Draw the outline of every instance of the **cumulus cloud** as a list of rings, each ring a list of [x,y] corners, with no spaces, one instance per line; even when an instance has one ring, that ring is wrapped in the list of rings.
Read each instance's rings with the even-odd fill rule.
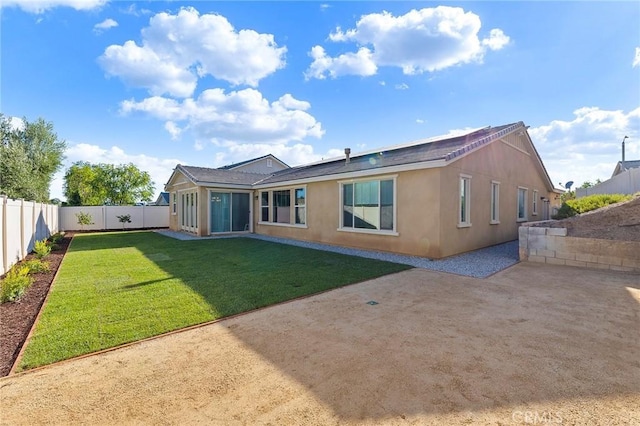
[[[540,154],[554,184],[572,181],[579,185],[586,181],[604,180],[609,179],[617,163],[621,159],[621,144],[623,136],[629,136],[626,145],[626,158],[631,160],[640,159],[640,108],[627,112],[616,110],[602,110],[596,107],[584,107],[574,111],[574,119],[570,121],[554,120],[547,124],[529,129],[529,133]]]
[[[154,96],[140,101],[128,100],[121,103],[121,111],[125,114],[141,112],[170,123],[164,126],[174,136],[179,124],[183,130],[190,129],[198,139],[205,139],[215,143],[233,142],[240,143],[285,144],[292,141],[300,141],[307,137],[320,138],[324,133],[321,124],[306,111],[311,107],[308,102],[298,100],[289,94],[285,94],[277,100],[271,103],[257,90],[249,88],[243,90],[226,93],[223,89],[209,89],[202,92],[198,98],[190,98],[180,101],[166,97]]]
[[[375,74],[378,67],[384,66],[399,67],[408,75],[432,72],[453,66],[473,62],[481,62],[487,50],[500,50],[510,42],[510,38],[500,29],[491,29],[485,39],[479,39],[481,24],[480,16],[458,7],[440,6],[434,8],[415,9],[402,16],[395,16],[386,11],[362,16],[354,28],[343,31],[339,26],[328,38],[334,42],[354,42],[361,46],[357,54],[352,53],[342,54],[335,58],[328,56],[320,45],[312,48],[310,55],[314,60],[305,75],[309,78],[325,78],[327,74],[332,77],[347,74],[366,76]],[[345,68],[344,63],[348,57],[349,66]]]
[[[400,83],[402,84],[397,84],[394,86],[396,90],[405,90],[409,89],[409,86],[405,83]]]
[[[117,27],[118,25],[117,21],[114,20],[110,18],[108,18],[103,21],[95,25],[93,29],[94,33],[99,34],[106,30],[110,29],[111,28]]]
[[[161,158],[150,156],[143,154],[136,154],[128,153],[118,146],[113,146],[106,148],[97,145],[85,143],[70,143],[65,153],[66,157],[64,162],[63,169],[55,175],[50,188],[51,196],[53,198],[63,199],[64,172],[75,162],[80,161],[85,161],[94,164],[98,163],[121,164],[133,163],[141,170],[149,173],[155,185],[156,194],[163,190],[165,184],[168,180],[176,164],[187,164],[183,161],[176,158]]]
[[[26,12],[39,14],[43,13],[47,10],[59,7],[70,7],[77,10],[89,10],[101,7],[109,1],[107,0],[3,0],[0,3],[0,7],[18,7]]]
[[[236,30],[223,15],[211,14],[201,15],[195,8],[183,8],[175,15],[165,12],[159,13],[150,18],[149,25],[141,31],[142,41],[141,46],[130,40],[121,45],[110,45],[98,60],[109,76],[117,76],[132,86],[147,88],[152,95],[160,95],[167,94],[179,97],[189,97],[195,89],[198,78],[209,76],[237,85],[257,86],[260,80],[285,66],[286,47],[278,47],[272,34],[264,34],[248,29]]]
[[[230,142],[224,145],[225,150],[218,152],[215,156],[214,167],[218,167],[269,154],[272,154],[290,166],[295,166],[307,164],[325,159],[343,156],[343,151],[339,149],[330,149],[323,154],[315,152],[313,145],[299,143],[294,145],[278,144],[239,144]]]
[[[640,47],[636,47],[635,50],[635,56],[632,65],[632,67],[636,67],[640,66]]]

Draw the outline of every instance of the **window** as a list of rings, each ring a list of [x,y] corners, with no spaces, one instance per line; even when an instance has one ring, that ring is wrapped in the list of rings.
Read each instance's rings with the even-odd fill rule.
[[[500,224],[499,217],[499,199],[500,183],[492,180],[491,185],[491,205],[490,220],[490,224]]]
[[[173,215],[177,214],[177,195],[174,191],[172,194],[172,213]]]
[[[266,162],[267,167],[270,168],[272,167],[272,159],[267,159]]]
[[[306,192],[305,188],[297,188],[293,191],[295,191],[295,224],[306,224]]]
[[[269,192],[261,192],[261,221],[266,222],[270,221],[269,220]]]
[[[388,180],[377,180],[347,183],[341,184],[342,200],[342,218],[341,229],[348,229],[379,230],[386,231],[391,231],[395,230],[394,215],[395,206],[394,199],[394,191],[395,182],[393,178]]]
[[[537,190],[533,190],[532,207],[532,215],[537,215],[538,213],[538,192]]]
[[[471,226],[470,215],[470,188],[471,176],[465,175],[460,175],[459,202],[459,214],[458,218],[459,220],[458,227],[467,227]]]
[[[520,221],[527,221],[527,195],[528,189],[520,187],[518,189],[518,200],[517,213],[518,211],[517,220]]]
[[[294,188],[271,191],[262,191],[260,194],[260,204],[261,210],[260,223],[273,223],[295,225],[306,225],[306,187],[299,188]]]

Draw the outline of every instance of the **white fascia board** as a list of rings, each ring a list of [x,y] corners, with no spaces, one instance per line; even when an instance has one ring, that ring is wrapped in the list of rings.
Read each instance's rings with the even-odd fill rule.
[[[339,180],[344,180],[360,178],[372,176],[390,174],[407,171],[444,167],[448,163],[443,159],[436,160],[393,166],[384,167],[353,172],[343,173],[338,173],[314,177],[276,182],[265,184],[257,184],[252,187],[258,189],[295,185],[324,181]]]
[[[219,183],[211,182],[195,181],[195,185],[209,188],[232,189],[239,189],[252,190],[254,187],[250,184],[237,184]]]

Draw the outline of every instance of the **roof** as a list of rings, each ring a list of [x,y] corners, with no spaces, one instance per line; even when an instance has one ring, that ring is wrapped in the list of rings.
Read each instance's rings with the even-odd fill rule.
[[[472,130],[460,135],[423,139],[410,143],[352,155],[347,163],[344,157],[331,159],[278,171],[270,175],[229,170],[230,168],[263,158],[254,159],[217,169],[177,165],[176,170],[181,170],[187,178],[195,183],[206,184],[243,185],[250,187],[254,185],[266,185],[329,176],[358,172],[363,172],[398,166],[413,165],[417,168],[443,166],[495,140],[517,131],[526,131],[527,128],[522,121],[496,127],[488,127]],[[550,189],[555,189],[535,148],[533,146],[541,171],[545,176]]]
[[[386,167],[440,160],[447,161],[462,155],[503,135],[509,133],[519,127],[525,127],[521,122],[493,128],[489,127],[473,131],[462,135],[445,137],[437,140],[429,139],[421,140],[395,148],[384,148],[376,151],[352,155],[348,164],[344,157],[308,165],[296,167],[278,172],[259,183],[265,184],[330,175],[376,169]]]
[[[195,183],[205,184],[209,183],[220,184],[245,185],[249,186],[265,178],[264,174],[242,172],[238,171],[189,166],[179,165],[175,169],[181,171],[184,175]]]
[[[218,168],[218,169],[223,170],[231,170],[242,166],[251,163],[259,161],[266,158],[270,158],[274,159],[279,162],[283,165],[287,167],[291,167],[273,155],[272,154],[268,154],[263,156],[228,165],[223,166]]]
[[[156,200],[156,203],[162,200],[168,204],[170,200],[169,193],[170,192],[161,192]]]
[[[621,173],[622,171],[630,169],[639,168],[640,168],[640,160],[625,160],[624,165],[624,169],[622,169],[622,163],[620,160],[617,164],[614,170],[612,177],[617,175]]]

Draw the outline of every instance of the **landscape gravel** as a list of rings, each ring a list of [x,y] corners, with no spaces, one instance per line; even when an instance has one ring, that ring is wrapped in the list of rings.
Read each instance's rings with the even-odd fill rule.
[[[343,247],[255,234],[249,234],[220,237],[198,237],[179,232],[164,230],[157,230],[160,234],[183,240],[192,240],[237,237],[244,237],[314,249],[386,261],[390,262],[410,265],[415,267],[479,278],[485,278],[518,263],[519,259],[517,240],[442,259],[434,260],[422,257],[402,255],[384,252]]]

